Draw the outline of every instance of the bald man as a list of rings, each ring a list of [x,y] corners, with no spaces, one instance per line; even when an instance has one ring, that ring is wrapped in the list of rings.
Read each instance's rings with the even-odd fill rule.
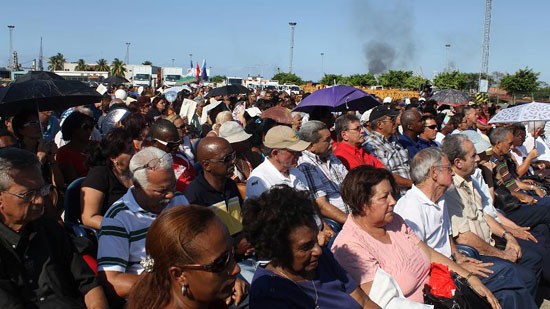
[[[174,172],[176,179],[176,190],[181,193],[191,182],[196,176],[196,172],[193,166],[192,160],[184,153],[179,150],[179,146],[184,141],[179,138],[179,134],[175,125],[171,122],[165,119],[158,119],[151,127],[150,134],[152,138],[152,146],[153,146],[172,155]]]

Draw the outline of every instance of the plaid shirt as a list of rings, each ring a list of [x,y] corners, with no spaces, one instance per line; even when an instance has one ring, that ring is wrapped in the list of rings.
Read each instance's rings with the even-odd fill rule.
[[[348,172],[346,168],[338,158],[334,154],[330,154],[325,162],[320,159],[318,155],[306,150],[302,152],[302,156],[298,159],[298,168],[305,175],[310,191],[314,198],[317,198],[325,196],[330,203],[344,212],[349,214],[349,209],[342,199],[340,193],[340,186]]]
[[[407,150],[400,145],[394,135],[388,139],[387,139],[381,134],[375,131],[371,131],[366,137],[363,146],[364,148],[378,158],[386,167],[390,172],[395,173],[404,178],[411,179],[410,172],[410,164]]]

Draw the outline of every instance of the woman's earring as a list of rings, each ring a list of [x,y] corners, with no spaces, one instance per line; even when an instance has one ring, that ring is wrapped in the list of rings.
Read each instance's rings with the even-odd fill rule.
[[[186,285],[182,285],[182,290],[181,288],[182,295],[186,296],[188,291],[188,287]]]

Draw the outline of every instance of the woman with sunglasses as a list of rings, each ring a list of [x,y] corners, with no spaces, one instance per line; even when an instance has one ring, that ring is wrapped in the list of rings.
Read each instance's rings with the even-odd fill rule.
[[[202,206],[191,205],[187,206],[177,206],[166,210],[153,222],[148,231],[146,241],[146,249],[147,257],[143,259],[141,263],[144,267],[144,271],[137,282],[132,288],[126,308],[223,308],[232,302],[238,305],[245,296],[247,287],[244,282],[236,278],[240,270],[233,256],[233,249],[232,240],[226,227],[215,215],[212,211]]]
[[[320,247],[317,241],[318,227],[315,219],[316,207],[306,192],[296,190],[284,185],[274,187],[257,198],[249,199],[245,202],[245,213],[243,223],[245,236],[255,248],[259,260],[269,262],[265,267],[257,269],[250,289],[250,308],[378,308],[336,261],[329,250]]]
[[[90,139],[92,131],[94,127],[94,119],[87,115],[78,111],[73,111],[63,122],[61,130],[63,139],[69,143],[61,147],[57,153],[56,158],[65,181],[67,185],[79,177],[85,177],[88,172],[88,168],[85,163],[92,146]]]

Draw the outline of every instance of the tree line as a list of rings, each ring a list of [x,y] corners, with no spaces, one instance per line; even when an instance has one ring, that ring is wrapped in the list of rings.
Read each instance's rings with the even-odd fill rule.
[[[84,59],[79,59],[75,68],[76,71],[105,71],[109,72],[111,76],[119,76],[123,77],[127,70],[126,66],[124,62],[118,58],[115,58],[110,65],[106,59],[100,58],[95,64],[91,65],[87,64]],[[48,70],[53,71],[57,71],[64,70],[64,65],[67,61],[63,54],[57,53],[56,55],[49,57],[48,62]],[[141,64],[146,65],[152,65],[152,62],[148,61],[145,61]]]

